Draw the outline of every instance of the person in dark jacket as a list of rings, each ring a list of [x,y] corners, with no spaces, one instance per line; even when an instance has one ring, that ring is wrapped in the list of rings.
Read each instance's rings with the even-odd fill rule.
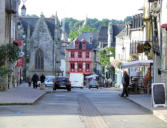
[[[39,75],[38,77],[37,73],[35,73],[32,78],[33,86],[33,88],[37,88],[37,83],[39,80]]]
[[[44,83],[45,79],[45,75],[43,73],[40,77],[41,84],[42,83]]]
[[[127,72],[125,70],[123,73],[122,83],[123,85],[123,91],[121,95],[121,97],[124,97],[125,93],[128,98],[128,92],[129,80],[129,76]]]

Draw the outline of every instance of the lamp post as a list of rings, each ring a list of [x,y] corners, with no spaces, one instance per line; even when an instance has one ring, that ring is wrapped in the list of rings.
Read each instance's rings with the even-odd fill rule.
[[[25,2],[28,0],[22,0],[23,4],[22,8],[21,9],[21,15],[24,16],[26,15],[26,9]]]

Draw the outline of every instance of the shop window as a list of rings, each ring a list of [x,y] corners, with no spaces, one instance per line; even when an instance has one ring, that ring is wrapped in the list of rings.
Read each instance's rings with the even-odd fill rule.
[[[82,64],[78,64],[78,71],[81,72],[82,70]]]
[[[86,64],[86,70],[89,70],[90,68],[90,64]]]
[[[74,63],[71,63],[71,71],[74,71],[75,67]]]

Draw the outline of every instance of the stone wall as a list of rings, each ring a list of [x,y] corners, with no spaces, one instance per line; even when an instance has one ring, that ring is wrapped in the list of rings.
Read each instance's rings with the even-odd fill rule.
[[[30,74],[33,74],[35,72],[39,73],[39,74],[43,72],[47,75],[52,75],[56,74],[54,72],[54,62],[53,57],[54,49],[53,45],[54,41],[53,41],[49,31],[45,22],[43,18],[41,18],[37,23],[31,39],[31,44],[30,61],[29,68]],[[44,55],[44,69],[43,71],[37,70],[35,68],[35,56],[36,52],[39,48],[40,49],[43,51]]]
[[[5,41],[5,0],[0,0],[0,20],[1,18],[0,23],[0,36],[1,42],[0,40],[0,45],[4,43]]]

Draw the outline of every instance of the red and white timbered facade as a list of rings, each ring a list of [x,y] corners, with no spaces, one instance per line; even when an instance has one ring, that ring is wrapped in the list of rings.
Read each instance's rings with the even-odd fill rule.
[[[82,73],[86,75],[92,74],[92,72],[91,74],[93,66],[92,63],[92,50],[86,48],[86,43],[88,43],[84,40],[81,41],[77,40],[75,41],[75,45],[74,49],[65,49],[67,50],[68,62],[68,68],[69,74],[72,73]]]

